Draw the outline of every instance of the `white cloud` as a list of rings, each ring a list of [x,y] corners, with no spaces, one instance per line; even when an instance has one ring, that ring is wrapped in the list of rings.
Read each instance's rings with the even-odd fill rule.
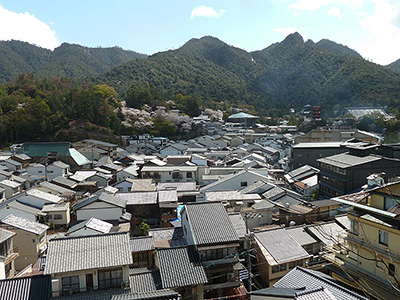
[[[333,7],[327,11],[327,14],[330,16],[338,17],[339,18],[343,18],[344,16],[341,12],[340,8],[336,7]]]
[[[16,13],[8,10],[0,6],[0,40],[9,40],[13,39],[28,42],[52,50],[60,44],[55,37],[55,31],[53,30],[46,24],[27,12],[23,13]]]
[[[200,6],[196,7],[195,7],[192,12],[190,18],[192,19],[196,17],[203,17],[220,18],[225,12],[224,8],[223,10],[216,11],[211,7],[207,7],[203,5]]]
[[[374,62],[382,64],[388,64],[400,58],[400,29],[395,23],[400,14],[400,3],[394,1],[374,0],[374,10],[372,14],[367,14],[360,18],[360,26],[369,33],[369,38],[367,39],[359,45],[359,52],[365,57],[372,59]]]
[[[298,28],[292,27],[288,27],[284,28],[277,28],[273,29],[273,31],[281,33],[284,37],[288,36],[288,35],[293,33],[298,32],[302,35],[303,35],[301,32],[306,30],[306,28],[302,27]]]

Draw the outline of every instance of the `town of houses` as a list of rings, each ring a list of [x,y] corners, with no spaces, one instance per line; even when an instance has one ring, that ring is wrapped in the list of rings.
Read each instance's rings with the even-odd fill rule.
[[[105,299],[110,300],[151,299],[397,299],[400,295],[400,176],[400,145],[382,145],[379,136],[358,130],[326,128],[299,135],[294,126],[284,125],[267,128],[256,123],[257,116],[240,113],[229,117],[229,122],[211,121],[204,115],[193,120],[203,127],[205,134],[190,140],[176,141],[145,135],[126,137],[126,147],[96,140],[74,142],[25,143],[13,146],[0,154],[0,299]]]

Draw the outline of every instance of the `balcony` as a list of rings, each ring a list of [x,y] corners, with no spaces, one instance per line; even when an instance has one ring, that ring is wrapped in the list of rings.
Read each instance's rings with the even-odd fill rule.
[[[14,248],[7,250],[7,251],[0,254],[0,258],[4,259],[4,263],[5,265],[16,259],[19,255],[18,251],[18,247],[14,247]]]

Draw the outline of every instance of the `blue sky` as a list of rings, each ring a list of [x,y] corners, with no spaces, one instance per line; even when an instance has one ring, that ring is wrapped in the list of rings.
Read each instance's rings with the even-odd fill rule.
[[[283,39],[290,33],[297,31],[306,39],[311,39],[316,42],[324,38],[346,45],[357,51],[365,58],[380,64],[388,64],[400,58],[400,0],[223,0],[205,1],[183,0],[25,0],[0,0],[0,40],[14,39],[27,41],[52,50],[63,42],[74,43],[92,47],[101,47],[117,46],[147,54],[178,48],[192,38],[199,38],[206,35],[214,36],[229,44],[249,51],[260,50]]]

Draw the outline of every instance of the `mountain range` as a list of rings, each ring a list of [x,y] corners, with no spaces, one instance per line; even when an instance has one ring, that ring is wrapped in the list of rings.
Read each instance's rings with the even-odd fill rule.
[[[246,107],[261,114],[281,115],[291,108],[299,109],[306,104],[319,105],[329,114],[340,111],[346,106],[387,106],[391,109],[400,109],[400,60],[387,66],[381,66],[365,60],[355,51],[343,45],[324,39],[316,43],[310,40],[306,41],[297,32],[288,36],[282,41],[259,51],[250,52],[231,46],[216,38],[208,36],[198,39],[192,39],[178,49],[161,52],[148,56],[116,48],[88,48],[77,45],[63,44],[52,52],[23,42],[0,42],[0,81],[5,82],[12,79],[22,72],[32,72],[41,77],[57,76],[83,79],[93,83],[105,83],[115,88],[122,99],[135,106],[136,97],[131,99],[132,90],[147,88],[157,90],[160,101],[172,99],[178,94],[191,95],[197,99],[205,106],[223,108],[234,106]]]

